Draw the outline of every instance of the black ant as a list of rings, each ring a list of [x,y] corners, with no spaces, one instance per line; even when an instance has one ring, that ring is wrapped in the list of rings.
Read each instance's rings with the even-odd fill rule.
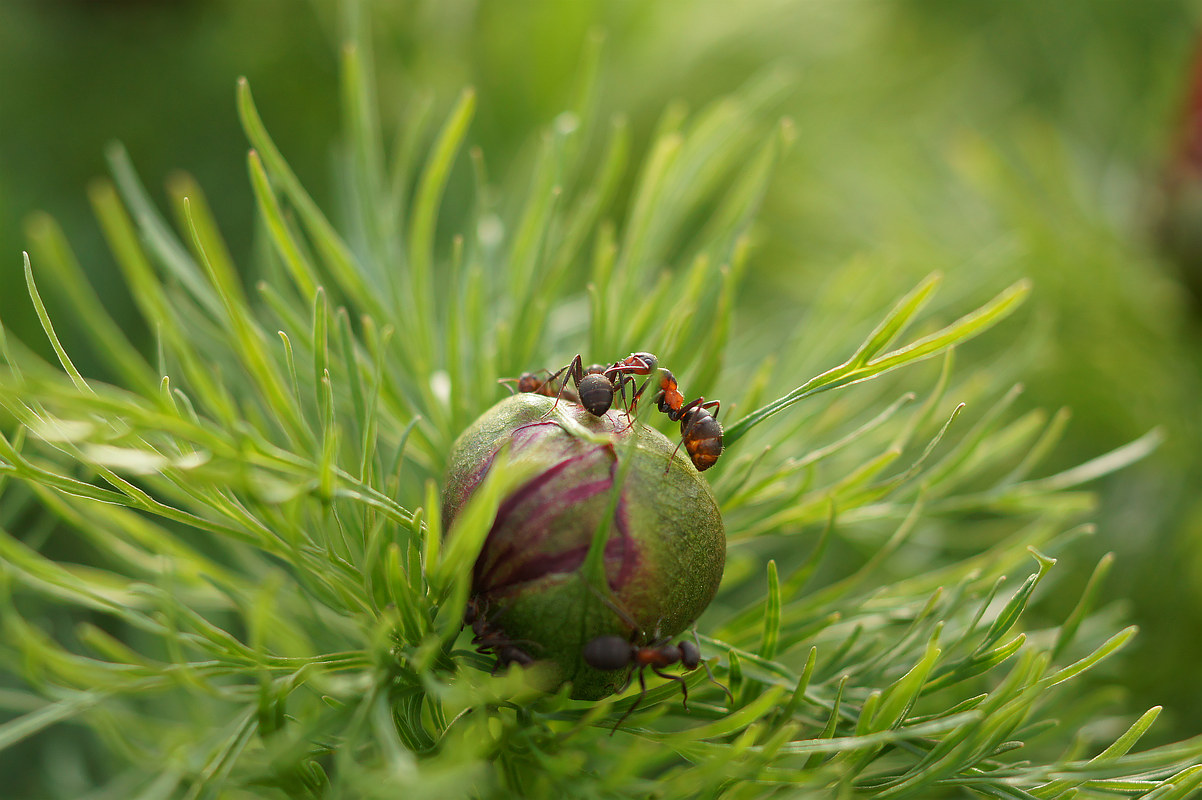
[[[478,652],[495,654],[497,661],[494,672],[500,672],[511,664],[515,663],[521,666],[526,666],[534,662],[534,657],[517,645],[526,643],[507,638],[501,631],[489,625],[487,618],[487,609],[481,607],[482,602],[473,597],[467,604],[464,614],[464,624],[471,627],[474,635],[472,641]]]
[[[640,646],[619,636],[611,634],[596,637],[587,642],[582,649],[583,660],[591,667],[604,671],[615,671],[631,667],[635,668],[617,693],[625,692],[637,674],[641,690],[637,699],[618,720],[611,731],[611,736],[641,702],[647,691],[644,672],[647,667],[663,678],[680,682],[683,707],[687,710],[687,685],[683,678],[662,672],[661,668],[680,663],[689,671],[704,665],[709,680],[724,691],[733,703],[733,696],[728,688],[715,680],[709,665],[700,657],[700,645],[694,628],[694,642],[682,640],[673,646],[668,638],[655,638],[650,645]],[[639,627],[629,612],[586,581],[585,586],[630,628],[632,640]]]
[[[645,646],[639,646],[616,635],[603,635],[586,642],[582,652],[583,659],[590,666],[598,670],[611,671],[634,667],[630,676],[618,693],[626,690],[637,674],[641,692],[634,703],[624,712],[611,731],[611,736],[641,702],[646,693],[645,670],[649,667],[658,676],[681,683],[682,705],[687,710],[687,684],[682,677],[663,672],[662,668],[681,663],[688,672],[704,665],[710,680],[729,694],[729,690],[714,679],[708,665],[701,660],[699,646],[685,639],[673,645],[668,639],[659,640]]]
[[[641,396],[650,382],[650,377],[635,391],[629,401],[626,400],[626,387],[636,384],[635,375],[650,375],[658,369],[658,358],[653,354],[641,352],[631,355],[607,368],[600,365],[591,365],[586,369],[579,354],[566,366],[548,380],[554,380],[565,373],[559,395],[563,396],[569,380],[575,384],[579,402],[592,415],[600,417],[612,407],[614,397],[620,393],[628,415],[633,413]]]

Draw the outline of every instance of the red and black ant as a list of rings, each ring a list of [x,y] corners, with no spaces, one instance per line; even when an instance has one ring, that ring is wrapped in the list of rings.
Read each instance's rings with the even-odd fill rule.
[[[526,666],[534,662],[534,657],[517,645],[529,643],[508,638],[498,629],[491,626],[487,619],[487,609],[481,607],[482,602],[473,597],[467,604],[464,614],[464,624],[471,627],[474,635],[472,641],[478,652],[495,654],[497,661],[494,672],[500,672],[508,666],[515,663],[521,666]]]
[[[681,441],[669,460],[669,465],[682,444],[685,448],[696,469],[700,472],[713,466],[723,451],[723,429],[716,419],[720,406],[720,401],[705,402],[704,398],[700,397],[686,404],[673,374],[665,368],[660,368],[660,388],[655,397],[658,409],[670,419],[681,423]],[[715,409],[711,415],[709,408]]]
[[[497,381],[501,384],[516,384],[517,393],[532,393],[550,397],[557,397],[561,393],[572,402],[579,402],[579,398],[572,389],[559,386],[556,381],[557,374],[553,374],[548,370],[544,369],[540,372],[547,374],[546,378],[540,377],[538,372],[524,372],[517,378],[502,378]]]
[[[716,681],[707,663],[701,659],[699,642],[694,628],[694,641],[682,640],[672,645],[669,638],[655,638],[650,644],[641,646],[620,636],[609,634],[596,637],[587,642],[582,649],[582,659],[590,666],[601,671],[614,671],[635,667],[618,693],[625,692],[637,674],[641,690],[637,699],[621,716],[611,731],[611,736],[641,702],[646,693],[645,669],[649,667],[660,677],[679,682],[681,686],[683,707],[687,710],[687,684],[683,678],[663,672],[661,668],[680,663],[689,671],[704,665],[709,680],[724,691],[734,701],[729,689]],[[632,641],[640,628],[631,615],[611,598],[586,581],[585,586],[606,606],[615,613],[630,630]]]
[[[624,712],[611,731],[611,736],[641,702],[646,693],[645,670],[649,667],[657,676],[678,682],[681,686],[683,707],[687,710],[687,684],[682,677],[663,672],[662,668],[681,663],[688,672],[704,665],[711,682],[723,689],[729,696],[729,690],[714,679],[708,665],[701,659],[699,647],[693,642],[682,640],[673,645],[668,639],[657,640],[646,646],[640,646],[615,635],[603,635],[590,640],[583,648],[582,657],[588,665],[598,670],[611,671],[635,667],[630,676],[618,693],[626,690],[637,674],[641,692],[634,703]]]

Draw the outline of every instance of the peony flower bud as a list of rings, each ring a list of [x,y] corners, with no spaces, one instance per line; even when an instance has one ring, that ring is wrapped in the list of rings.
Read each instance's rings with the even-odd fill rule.
[[[721,516],[711,489],[682,451],[668,461],[676,443],[637,422],[631,427],[624,412],[612,410],[597,418],[576,403],[523,392],[496,404],[461,435],[453,447],[443,498],[444,531],[482,480],[504,445],[509,459],[534,468],[534,476],[503,500],[473,570],[471,618],[477,633],[506,661],[547,661],[559,682],[571,681],[573,698],[601,699],[626,683],[630,669],[598,670],[584,663],[583,647],[598,636],[619,636],[640,645],[681,633],[703,612],[718,589],[725,561],[725,536]],[[609,590],[586,583],[581,570],[596,530],[613,508],[603,567]],[[615,499],[613,483],[626,472]]]

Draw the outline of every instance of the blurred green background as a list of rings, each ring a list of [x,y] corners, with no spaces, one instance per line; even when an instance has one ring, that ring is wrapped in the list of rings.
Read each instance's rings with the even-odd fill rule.
[[[523,186],[538,134],[569,104],[582,52],[598,32],[604,39],[598,98],[603,117],[623,112],[641,142],[674,102],[696,109],[751,82],[780,86],[774,109],[791,120],[797,139],[766,200],[738,322],[743,342],[772,341],[775,320],[804,318],[808,298],[831,279],[848,282],[848,305],[886,304],[930,271],[941,269],[949,279],[939,301],[957,312],[1023,275],[1035,280],[1034,298],[1009,330],[1008,349],[971,349],[960,361],[1026,384],[1019,408],[1071,406],[1074,419],[1051,467],[1067,467],[1116,447],[1159,425],[1168,437],[1156,456],[1100,486],[1099,532],[1090,548],[1120,554],[1107,588],[1143,630],[1125,678],[1132,708],[1165,703],[1172,723],[1157,728],[1164,739],[1198,733],[1202,696],[1196,665],[1202,660],[1202,438],[1197,399],[1202,388],[1202,325],[1175,263],[1157,252],[1151,232],[1161,207],[1160,178],[1178,132],[1202,8],[1179,0],[971,3],[948,0],[646,3],[622,1],[490,3],[443,1],[376,3],[370,8],[383,117],[391,123],[428,97],[436,117],[466,84],[478,87],[479,107],[470,140],[482,149],[497,186]],[[234,79],[246,74],[268,127],[306,186],[327,209],[337,200],[337,51],[346,17],[334,2],[283,0],[2,0],[0,17],[0,313],[10,333],[41,346],[21,274],[24,220],[39,209],[60,220],[91,278],[118,319],[135,318],[87,205],[86,182],[103,172],[106,143],[121,140],[156,198],[172,170],[184,169],[200,180],[239,262],[253,263],[255,214],[245,168],[246,145],[234,112]],[[845,266],[868,254],[891,269],[848,281]],[[88,337],[59,318],[60,333],[74,353]],[[727,358],[761,358],[750,345]],[[781,376],[782,389],[807,376]]]

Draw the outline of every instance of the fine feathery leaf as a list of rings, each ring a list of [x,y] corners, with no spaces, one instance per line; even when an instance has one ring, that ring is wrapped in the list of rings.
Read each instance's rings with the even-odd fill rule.
[[[1121,716],[1101,689],[1135,627],[1115,631],[1102,582],[1119,556],[1102,557],[1071,612],[1058,616],[1060,572],[1080,568],[1077,551],[1094,498],[1081,487],[1148,455],[1160,432],[1047,477],[1039,474],[1069,417],[1020,408],[1018,351],[1007,341],[988,370],[952,360],[953,349],[1005,319],[1029,292],[1024,280],[943,328],[922,318],[941,279],[923,278],[873,326],[845,310],[889,307],[891,262],[871,253],[833,273],[812,301],[811,350],[770,353],[754,344],[776,325],[740,297],[741,284],[761,254],[755,218],[808,127],[772,121],[795,88],[791,76],[772,70],[692,112],[668,103],[657,121],[605,117],[607,61],[591,38],[569,103],[526,148],[489,139],[506,95],[428,93],[380,108],[364,4],[348,3],[340,82],[345,138],[336,163],[337,210],[319,207],[266,129],[244,79],[236,87],[260,242],[251,265],[224,241],[200,185],[186,175],[171,178],[164,216],[120,147],[109,149],[111,177],[90,192],[102,232],[153,342],[133,344],[91,289],[63,234],[47,216],[34,218],[24,272],[36,333],[50,342],[46,357],[0,327],[0,686],[0,755],[57,765],[70,741],[69,778],[29,771],[33,796],[76,796],[85,781],[110,797],[773,797],[1018,798],[1185,797],[1202,783],[1202,739],[1135,751],[1160,710]],[[524,646],[464,625],[476,562],[504,506],[535,474],[517,446],[496,455],[450,523],[440,507],[452,441],[503,393],[497,379],[647,348],[675,373],[688,397],[722,395],[722,408],[756,408],[725,428],[728,449],[756,428],[770,447],[724,456],[713,483],[729,542],[721,588],[693,629],[703,667],[686,674],[669,661],[685,631],[646,631],[633,665],[612,679],[625,690],[598,702],[574,700],[546,662],[494,675],[499,649]],[[607,545],[635,480],[630,452],[614,446],[612,482],[580,568],[551,577],[615,616]],[[843,392],[809,414],[777,415],[817,393],[864,383],[936,355],[945,357],[933,384]],[[767,387],[797,382],[802,354],[811,365],[844,362],[764,405]],[[691,497],[654,497],[659,521],[709,491]],[[565,420],[571,437],[612,447],[612,439]],[[662,420],[649,393],[634,424]],[[691,591],[693,575],[672,576],[673,587]]]
[[[799,401],[818,393],[873,379],[891,370],[931,357],[980,334],[1012,313],[1029,293],[1030,285],[1025,280],[1013,285],[985,305],[938,331],[878,357],[872,357],[872,353],[889,343],[921,307],[921,302],[934,287],[934,281],[927,281],[903,300],[861,347],[847,362],[814,378],[778,399],[752,412],[727,428],[724,439],[728,447],[736,442],[752,428]]]

